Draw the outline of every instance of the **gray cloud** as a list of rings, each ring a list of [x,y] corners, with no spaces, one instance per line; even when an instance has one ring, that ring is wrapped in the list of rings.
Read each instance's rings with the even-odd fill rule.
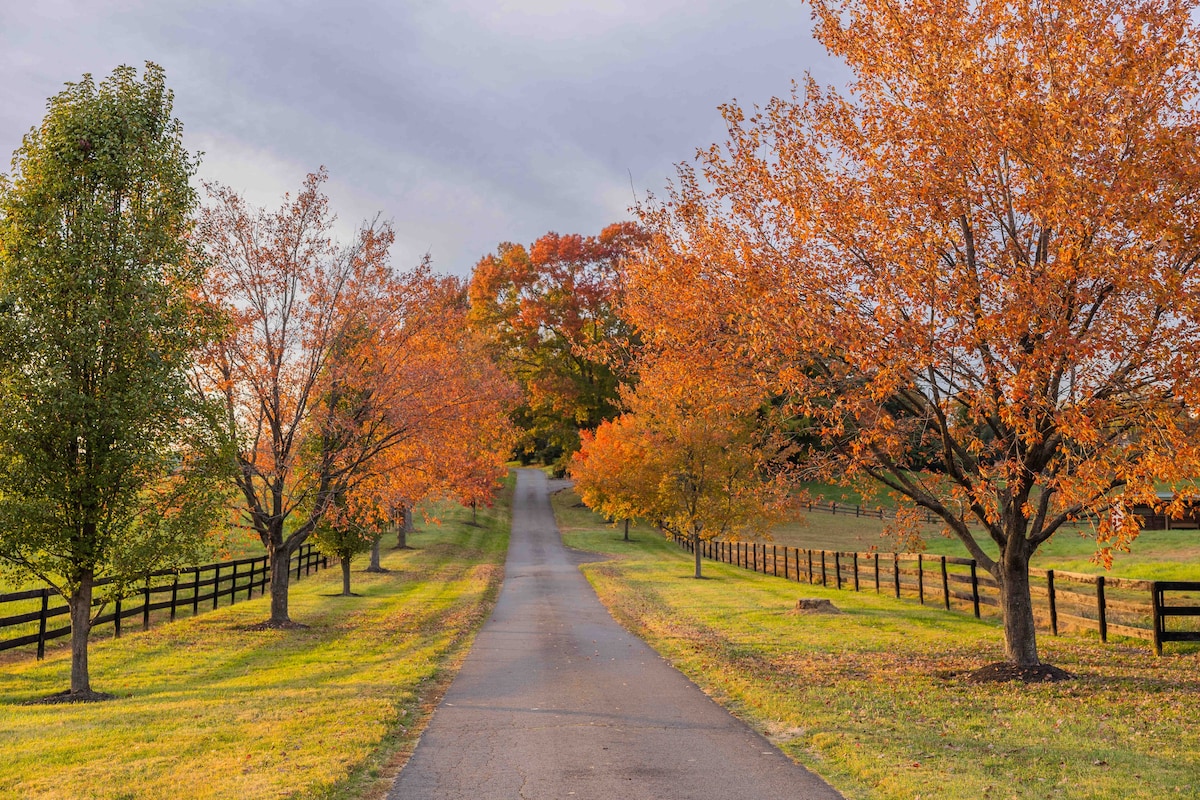
[[[202,174],[246,193],[255,202],[270,206],[320,164],[331,170],[329,192],[347,233],[361,219],[381,212],[397,226],[396,264],[413,264],[428,248],[440,270],[462,274],[501,240],[528,242],[549,230],[589,233],[628,215],[634,192],[660,191],[677,163],[724,135],[716,105],[735,98],[744,104],[764,102],[809,70],[826,83],[843,75],[810,38],[808,11],[799,3],[654,0],[587,3],[540,0],[449,0],[445,2],[221,2],[40,0],[0,12],[0,61],[7,79],[0,87],[0,149],[12,150],[43,114],[45,99],[86,71],[101,77],[118,64],[153,60],[166,68],[189,148],[205,151]]]

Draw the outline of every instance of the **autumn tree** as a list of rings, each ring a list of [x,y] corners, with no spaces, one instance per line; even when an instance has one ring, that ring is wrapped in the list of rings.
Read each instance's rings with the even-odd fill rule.
[[[828,452],[813,455],[826,477],[866,475],[915,506],[936,514],[1000,584],[1006,659],[1020,671],[1040,670],[1028,576],[1031,556],[1069,522],[1093,519],[1101,555],[1127,545],[1139,532],[1135,516],[1111,512],[1123,503],[1154,502],[1156,481],[1180,487],[1177,511],[1200,467],[1191,421],[1197,412],[1197,234],[1200,161],[1197,157],[1197,46],[1192,4],[1183,2],[951,3],[818,0],[813,4],[818,41],[848,64],[854,78],[842,93],[807,80],[792,93],[748,114],[736,105],[724,107],[730,140],[700,154],[701,173],[684,168],[667,201],[645,209],[655,251],[632,272],[635,319],[688,352],[692,336],[754,361],[768,386],[788,393],[813,421]]]
[[[120,67],[98,84],[89,75],[52,98],[42,124],[29,132],[14,157],[12,177],[0,180],[0,404],[0,557],[19,572],[46,581],[68,601],[71,624],[70,700],[103,698],[91,690],[87,645],[94,618],[105,606],[93,604],[96,582],[107,577],[116,597],[140,576],[198,558],[219,504],[220,442],[206,422],[206,409],[189,390],[188,375],[197,349],[212,335],[214,319],[196,298],[201,276],[188,241],[196,195],[188,185],[197,161],[183,147],[181,124],[171,116],[173,98],[160,68],[148,63],[140,77],[133,67]]]
[[[523,433],[518,449],[528,456],[551,464],[579,448],[579,430],[589,430],[617,414],[619,361],[607,345],[628,339],[629,331],[615,310],[623,289],[622,262],[643,239],[639,228],[632,223],[618,223],[607,227],[597,236],[546,234],[529,247],[503,242],[496,253],[485,257],[475,266],[469,289],[472,324],[489,339],[495,358],[524,391],[524,402],[514,411],[514,420]]]
[[[517,389],[490,360],[481,339],[466,323],[465,287],[457,279],[416,272],[394,288],[385,314],[369,327],[373,334],[347,353],[336,349],[330,370],[336,376],[319,413],[323,442],[338,440],[336,450],[344,456],[372,448],[383,434],[389,443],[338,481],[339,489],[327,519],[318,530],[317,544],[343,560],[344,593],[349,594],[349,561],[356,553],[372,550],[372,571],[379,571],[379,541],[386,529],[405,522],[403,511],[432,496],[477,500],[488,499],[514,442],[508,415],[517,398]]]
[[[232,319],[229,334],[209,348],[195,378],[200,389],[221,396],[226,423],[237,439],[236,485],[246,525],[260,538],[270,557],[271,627],[292,626],[288,612],[289,558],[309,536],[357,470],[394,442],[394,429],[379,420],[377,404],[368,401],[370,419],[347,423],[357,403],[345,399],[348,393],[362,399],[378,388],[356,384],[358,348],[367,346],[372,325],[385,316],[385,306],[397,287],[386,257],[394,235],[387,224],[365,224],[350,245],[340,247],[329,236],[334,219],[319,186],[327,178],[323,171],[308,176],[300,193],[273,212],[249,207],[235,192],[220,186],[210,187],[211,204],[204,209],[199,228],[210,266],[205,286],[207,299]],[[361,433],[376,424],[373,439]]]
[[[722,535],[737,536],[761,534],[788,516],[794,507],[785,477],[788,468],[786,443],[777,437],[777,428],[764,407],[761,391],[734,380],[726,371],[702,369],[698,364],[655,359],[651,366],[644,366],[636,391],[625,391],[625,414],[599,425],[593,436],[585,434],[583,447],[572,457],[570,473],[585,504],[612,519],[636,517],[649,520],[669,534],[687,539],[694,552],[694,576],[702,577],[700,543]]]

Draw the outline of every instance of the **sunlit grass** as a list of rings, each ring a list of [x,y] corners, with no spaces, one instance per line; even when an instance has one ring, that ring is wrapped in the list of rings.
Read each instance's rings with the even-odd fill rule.
[[[385,552],[386,574],[353,573],[356,598],[338,597],[340,575],[332,569],[293,584],[290,603],[292,618],[310,627],[287,631],[255,631],[248,628],[268,616],[267,599],[258,599],[92,647],[92,687],[119,696],[104,703],[61,706],[22,704],[66,688],[70,661],[60,653],[42,662],[9,663],[0,674],[0,798],[128,799],[193,798],[377,797],[396,766],[396,754],[410,747],[437,687],[461,657],[497,592],[508,535],[508,501],[479,513],[480,526],[469,526],[470,510],[438,513],[443,525],[422,525],[410,539],[414,550]]]
[[[962,680],[966,672],[1002,657],[1001,631],[995,623],[883,596],[803,585],[708,561],[703,565],[707,580],[689,579],[691,557],[646,528],[635,528],[632,543],[575,504],[575,496],[564,491],[554,501],[567,544],[616,556],[582,567],[601,598],[620,621],[647,640],[708,693],[776,741],[785,752],[820,773],[851,798],[878,800],[1010,798],[1151,798],[1200,796],[1200,674],[1195,649],[1157,659],[1145,649],[1102,644],[1079,636],[1040,637],[1042,658],[1079,675],[1076,681],[1046,685],[975,685]],[[845,613],[835,616],[794,614],[796,598],[826,597]]]

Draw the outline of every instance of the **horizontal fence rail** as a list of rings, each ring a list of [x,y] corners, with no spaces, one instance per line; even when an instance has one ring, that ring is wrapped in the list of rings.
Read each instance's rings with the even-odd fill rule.
[[[737,542],[712,539],[700,541],[702,557],[784,579],[839,589],[893,594],[895,598],[914,597],[922,604],[933,604],[983,617],[1001,615],[999,584],[972,559],[928,554],[826,551],[751,542]],[[1149,641],[1160,656],[1164,642],[1200,642],[1200,581],[1149,581],[1030,568],[1031,591],[1037,623],[1057,636],[1061,627],[1096,631],[1105,643],[1110,634]],[[685,537],[673,537],[681,547],[691,552],[694,544]]]
[[[103,611],[93,622],[93,630],[111,624],[114,637],[121,637],[124,622],[131,619],[143,630],[148,630],[152,622],[173,621],[181,615],[194,616],[206,610],[215,609],[228,597],[227,605],[254,597],[255,590],[262,596],[270,582],[270,571],[267,555],[150,574],[141,588],[114,600],[98,600],[93,604]],[[47,641],[70,635],[69,611],[64,599],[51,588],[0,594],[0,634],[8,637],[0,640],[0,651],[35,645],[38,660],[44,658]],[[290,568],[296,580],[328,566],[328,558],[318,553],[312,544],[304,544],[290,557]],[[111,585],[111,579],[96,580],[96,587]],[[103,612],[110,602],[112,611]]]

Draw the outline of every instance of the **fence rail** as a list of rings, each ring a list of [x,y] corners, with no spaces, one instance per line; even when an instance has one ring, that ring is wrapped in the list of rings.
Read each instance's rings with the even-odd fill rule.
[[[130,594],[109,601],[97,600],[94,605],[102,611],[93,623],[93,630],[111,624],[114,637],[120,638],[124,620],[140,618],[140,628],[147,631],[153,621],[173,621],[182,614],[194,616],[205,610],[218,608],[224,598],[228,598],[228,605],[252,598],[256,589],[262,596],[271,579],[267,555],[254,558],[215,563],[174,571],[159,571],[147,576],[145,585]],[[58,617],[67,617],[69,610],[62,597],[49,587],[0,595],[0,633],[9,631],[8,638],[0,639],[0,651],[35,645],[37,659],[44,658],[47,641],[70,635],[71,625],[58,625]],[[291,555],[290,564],[296,579],[328,566],[328,557],[319,554],[311,544],[304,544]],[[112,584],[111,578],[96,581],[97,588]],[[103,612],[110,601],[112,610]]]
[[[897,598],[915,596],[921,604],[934,603],[979,617],[1000,615],[1000,595],[997,581],[981,571],[974,559],[936,555],[874,552],[866,553],[806,549],[751,542],[715,540],[700,541],[702,557],[786,579],[836,588],[891,593]],[[1036,622],[1057,636],[1061,627],[1096,631],[1105,643],[1110,634],[1149,641],[1160,656],[1164,642],[1200,642],[1200,581],[1149,581],[1030,568],[1031,586]],[[690,553],[694,547],[688,539],[676,536],[676,542]]]

